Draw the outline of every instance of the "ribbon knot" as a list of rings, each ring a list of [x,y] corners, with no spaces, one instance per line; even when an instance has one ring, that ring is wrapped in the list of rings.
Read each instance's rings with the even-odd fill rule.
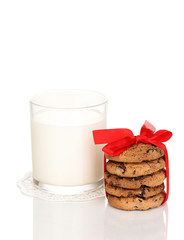
[[[139,144],[137,143],[141,142],[141,137],[142,136],[139,135],[135,136],[135,144]]]
[[[163,149],[165,153],[166,172],[167,184],[167,193],[164,201],[165,203],[168,198],[169,190],[169,170],[168,155],[166,147],[166,146],[162,143],[167,141],[171,138],[172,134],[170,131],[164,130],[160,130],[156,132],[155,133],[156,128],[150,123],[146,120],[140,131],[140,135],[134,136],[134,135],[130,129],[121,128],[119,129],[112,129],[94,130],[93,133],[94,140],[95,144],[106,144],[103,148],[102,150],[106,153],[111,156],[117,156],[120,154],[132,145],[134,144],[138,144],[139,142],[148,143],[155,145]],[[104,161],[104,170],[106,165],[106,161]]]

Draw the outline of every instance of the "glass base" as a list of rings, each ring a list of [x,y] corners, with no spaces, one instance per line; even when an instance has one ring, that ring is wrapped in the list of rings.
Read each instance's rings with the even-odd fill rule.
[[[37,180],[33,178],[33,180],[34,184],[42,190],[43,190],[49,193],[65,195],[71,195],[82,194],[91,191],[93,191],[99,188],[104,184],[104,180],[103,178],[101,179],[97,182],[91,184],[76,186],[71,187],[57,186],[47,184],[40,182]]]

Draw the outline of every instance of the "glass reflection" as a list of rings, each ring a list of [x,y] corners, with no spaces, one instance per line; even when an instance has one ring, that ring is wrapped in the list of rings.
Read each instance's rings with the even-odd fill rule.
[[[105,206],[105,202],[103,197],[94,200],[82,202],[51,202],[38,199],[35,198],[33,204],[33,240],[68,240],[72,239],[89,240],[99,240],[104,239],[104,224]]]

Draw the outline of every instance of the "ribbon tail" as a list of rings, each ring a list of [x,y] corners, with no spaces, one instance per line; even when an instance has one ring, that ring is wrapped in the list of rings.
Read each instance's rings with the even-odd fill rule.
[[[104,153],[104,174],[106,171],[106,158]],[[104,181],[105,187],[107,183],[105,179],[104,178]],[[106,196],[107,199],[108,195],[108,194],[105,190]]]
[[[167,150],[166,146],[162,143],[151,142],[153,143],[151,144],[154,144],[164,150],[165,154],[165,158],[166,172],[166,195],[164,200],[162,204],[163,204],[168,200],[169,194],[169,159]]]
[[[165,153],[165,157],[166,169],[166,195],[163,203],[161,204],[163,204],[168,200],[169,194],[169,159],[167,150],[164,144],[165,150],[164,148]]]

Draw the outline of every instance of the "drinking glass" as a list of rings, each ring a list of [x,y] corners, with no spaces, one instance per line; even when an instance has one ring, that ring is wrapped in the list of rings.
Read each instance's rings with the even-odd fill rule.
[[[103,95],[97,92],[86,90],[54,90],[36,95],[30,100],[31,114],[31,128],[32,150],[32,166],[34,183],[44,190],[50,192],[64,194],[76,194],[96,189],[103,184],[103,158],[102,145],[95,145],[93,139],[92,131],[98,129],[106,129],[106,120],[107,98]]]

